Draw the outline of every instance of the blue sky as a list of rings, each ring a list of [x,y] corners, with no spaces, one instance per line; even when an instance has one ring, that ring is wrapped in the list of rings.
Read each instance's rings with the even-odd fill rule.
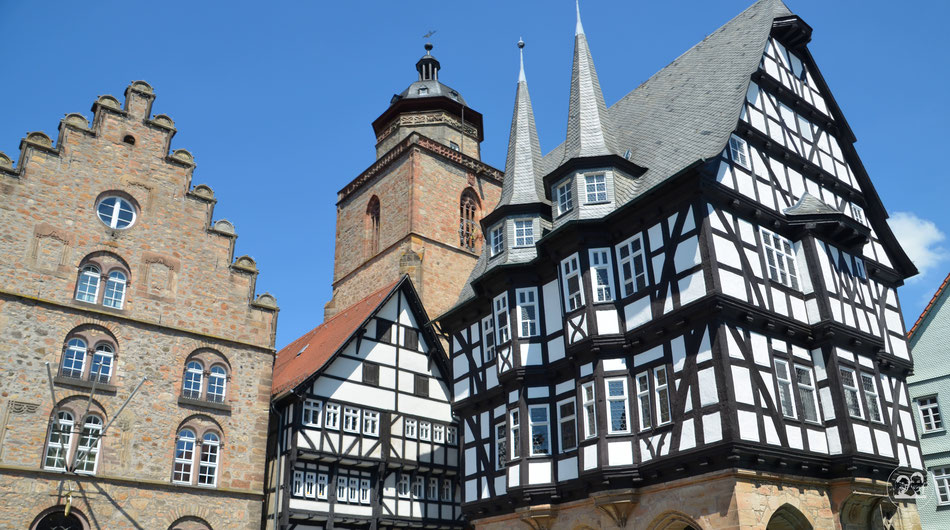
[[[562,142],[566,125],[575,9],[571,0],[517,2],[488,0],[476,4],[451,2],[48,2],[41,4],[0,0],[0,61],[6,73],[0,88],[0,150],[17,159],[19,141],[27,131],[43,130],[55,138],[57,123],[69,111],[91,116],[90,105],[101,93],[119,96],[132,80],[146,79],[158,94],[153,111],[170,115],[179,129],[172,147],[190,149],[197,161],[194,182],[212,185],[219,200],[214,217],[230,219],[238,229],[237,253],[254,255],[261,269],[257,290],[273,292],[281,306],[277,345],[282,346],[322,321],[323,307],[331,292],[336,192],[375,160],[371,121],[385,110],[391,97],[415,79],[414,63],[422,54],[423,34],[433,29],[434,55],[442,62],[441,80],[456,89],[485,117],[484,161],[502,169],[517,76],[517,39],[526,39],[526,68],[543,151]],[[948,271],[947,234],[950,230],[947,169],[944,160],[950,111],[943,100],[950,70],[943,40],[950,2],[920,3],[790,0],[788,6],[814,28],[811,51],[857,137],[857,149],[891,216],[892,225],[922,272],[899,291],[908,327],[912,324]],[[585,28],[608,105],[617,100],[746,7],[751,0],[671,0],[664,2],[585,0],[581,5]]]

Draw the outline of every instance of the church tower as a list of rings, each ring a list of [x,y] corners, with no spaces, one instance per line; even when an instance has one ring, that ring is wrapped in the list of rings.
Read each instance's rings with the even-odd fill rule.
[[[454,303],[481,251],[482,240],[478,226],[484,214],[494,208],[501,194],[502,172],[480,161],[480,143],[483,139],[482,114],[468,107],[460,93],[439,81],[441,63],[431,54],[432,44],[425,44],[426,53],[416,64],[418,79],[392,98],[389,107],[372,123],[376,139],[377,160],[338,193],[336,245],[332,300],[325,306],[325,318],[330,317],[385,285],[408,273],[430,316],[440,314]]]

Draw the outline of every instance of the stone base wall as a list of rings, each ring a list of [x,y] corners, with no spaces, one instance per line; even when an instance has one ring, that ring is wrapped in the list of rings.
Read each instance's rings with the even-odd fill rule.
[[[914,504],[893,505],[886,497],[886,487],[883,482],[861,479],[831,481],[737,470],[727,470],[642,488],[593,493],[588,499],[557,505],[541,505],[518,509],[515,513],[498,516],[473,518],[473,525],[478,530],[526,529],[543,530],[587,530],[616,528],[658,530],[717,530],[758,528],[779,530],[808,528],[845,530],[875,528],[921,529],[920,519]]]

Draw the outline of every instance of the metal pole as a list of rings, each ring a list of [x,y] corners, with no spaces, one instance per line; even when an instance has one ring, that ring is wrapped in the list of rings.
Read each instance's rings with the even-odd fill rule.
[[[45,362],[48,378],[49,388],[52,400],[53,407],[56,407],[57,401],[53,384],[53,377],[51,373],[50,362]]]

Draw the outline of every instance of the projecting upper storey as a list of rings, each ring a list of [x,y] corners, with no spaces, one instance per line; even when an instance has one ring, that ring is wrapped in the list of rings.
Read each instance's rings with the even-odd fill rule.
[[[257,263],[249,256],[234,257],[237,236],[234,226],[225,219],[214,220],[215,195],[209,185],[191,185],[195,164],[192,154],[183,149],[169,150],[176,129],[172,120],[164,114],[150,115],[155,96],[149,84],[137,80],[126,89],[124,105],[111,95],[100,96],[93,105],[92,125],[82,114],[68,114],[59,124],[59,134],[55,143],[43,132],[31,132],[22,141],[17,165],[0,152],[0,224],[2,231],[0,253],[9,258],[0,262],[0,284],[7,295],[21,295],[79,309],[164,325],[208,336],[225,338],[268,349],[273,348],[277,311],[276,300],[269,294],[256,295]]]

